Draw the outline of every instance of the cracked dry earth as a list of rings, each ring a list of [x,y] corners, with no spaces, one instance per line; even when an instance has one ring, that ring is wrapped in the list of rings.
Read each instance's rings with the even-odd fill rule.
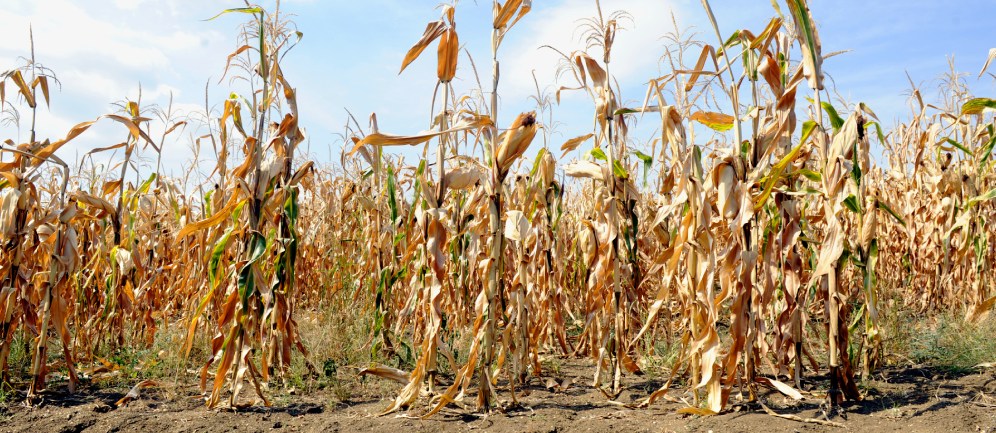
[[[845,404],[843,416],[833,418],[843,426],[831,426],[781,418],[739,404],[715,417],[688,416],[677,413],[693,396],[683,391],[670,391],[671,402],[660,401],[646,409],[632,410],[608,403],[600,391],[587,385],[589,369],[582,361],[566,359],[557,373],[550,376],[560,384],[570,379],[575,383],[560,392],[547,389],[535,378],[527,388],[519,389],[521,408],[484,417],[453,407],[425,421],[415,417],[419,413],[375,416],[389,404],[398,387],[379,379],[353,380],[335,398],[329,389],[304,393],[273,391],[274,406],[267,408],[259,406],[238,410],[206,410],[195,386],[145,389],[139,399],[120,409],[113,405],[128,389],[106,388],[69,395],[56,389],[47,393],[41,403],[30,409],[15,401],[0,406],[0,432],[262,432],[266,431],[379,432],[389,431],[592,432],[674,432],[835,431],[880,432],[996,432],[996,369],[987,369],[960,375],[927,368],[896,368],[883,370],[863,386],[864,400]],[[819,418],[821,411],[823,377],[813,377],[803,385],[809,390],[799,402],[771,390],[761,393],[762,401],[774,412],[804,419]],[[661,380],[644,377],[627,377],[626,388],[617,401],[626,402],[641,400],[661,385]]]

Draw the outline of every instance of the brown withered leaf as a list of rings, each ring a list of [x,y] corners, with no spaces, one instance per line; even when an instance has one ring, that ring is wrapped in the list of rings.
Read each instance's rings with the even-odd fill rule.
[[[585,135],[579,136],[566,141],[560,148],[563,152],[562,157],[571,151],[576,149],[583,143],[592,138],[595,134],[590,133]]]
[[[368,135],[361,140],[355,142],[353,149],[347,155],[352,155],[361,149],[364,145],[382,146],[418,145],[427,142],[433,138],[444,134],[466,130],[482,128],[491,124],[490,118],[486,116],[477,116],[462,119],[449,129],[441,131],[426,131],[413,135],[398,135],[379,133],[372,133]]]
[[[399,369],[379,364],[373,366],[361,369],[358,374],[359,376],[372,375],[388,379],[402,384],[403,385],[408,385],[410,376],[410,373]]]
[[[139,398],[141,389],[155,386],[159,386],[157,381],[147,379],[140,382],[133,386],[125,396],[118,400],[115,404],[116,407],[120,407],[125,406],[132,401]]]
[[[403,72],[409,64],[411,64],[433,41],[442,36],[446,29],[446,23],[441,19],[437,21],[428,23],[421,39],[414,44],[405,55],[399,74]]]
[[[457,32],[452,28],[448,28],[443,33],[440,40],[437,51],[437,77],[441,82],[446,83],[450,82],[454,78],[456,70],[460,46]]]

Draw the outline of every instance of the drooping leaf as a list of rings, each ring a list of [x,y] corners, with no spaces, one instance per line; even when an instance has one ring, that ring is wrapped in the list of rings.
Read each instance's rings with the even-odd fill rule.
[[[851,210],[854,214],[859,214],[863,213],[859,201],[855,195],[851,194],[845,199],[843,203],[847,209]]]
[[[978,170],[981,174],[991,157],[993,151],[996,146],[996,134],[992,125],[988,125],[987,127],[990,137],[989,141],[983,146],[979,149],[980,155],[980,160]]]
[[[881,144],[885,144],[885,136],[882,129],[881,125],[876,121],[866,122],[866,127],[874,126],[876,131],[876,135],[878,139]]]
[[[49,88],[48,81],[48,77],[44,75],[38,75],[32,84],[32,88],[35,88],[36,86],[40,86],[42,90],[42,94],[45,100],[47,106],[50,106]]]
[[[643,181],[646,186],[649,171],[652,167],[653,163],[653,158],[639,151],[634,151],[634,155],[643,162]]]
[[[562,157],[566,155],[567,153],[576,149],[581,144],[588,140],[594,136],[594,134],[586,134],[566,141],[560,148],[563,152]]]
[[[987,70],[994,59],[996,59],[996,48],[992,48],[989,52],[988,56],[985,62],[978,75],[978,78],[981,78],[982,76]]]
[[[894,218],[898,222],[905,227],[906,223],[904,219],[881,199],[876,200],[877,208],[884,210]]]
[[[687,92],[692,89],[699,76],[704,74],[707,71],[704,71],[705,63],[710,58],[717,72],[720,68],[717,59],[717,51],[710,45],[704,44],[699,57],[694,67],[691,71],[691,75],[685,85],[685,91]]]
[[[975,197],[973,197],[967,201],[966,206],[971,207],[979,203],[990,200],[996,198],[996,188],[994,188],[985,193]]]
[[[608,158],[604,151],[600,148],[593,148],[587,152],[586,152],[585,156],[590,156],[594,159],[607,162]]]
[[[205,219],[188,224],[181,229],[176,236],[178,240],[197,232],[214,226],[218,224],[233,213],[237,208],[242,206],[245,202],[239,200],[239,194],[233,194],[230,200],[224,207]]]
[[[974,98],[964,103],[962,107],[961,114],[966,115],[982,114],[985,110],[996,110],[996,99],[986,98]]]
[[[19,91],[24,98],[27,103],[29,107],[34,108],[36,104],[33,93],[21,74],[20,70],[14,70],[9,76],[18,88]]]
[[[841,117],[833,106],[833,105],[825,101],[820,103],[827,114],[831,123],[831,125],[835,131],[839,130],[844,124],[845,120]]]
[[[804,69],[810,88],[817,90],[823,90],[823,79],[821,45],[818,33],[806,0],[786,0],[796,25],[796,33],[803,46],[803,61]]]
[[[428,46],[445,32],[446,28],[446,23],[441,19],[437,21],[428,23],[422,37],[409,49],[404,58],[400,69],[399,74],[403,72]]]
[[[203,21],[210,21],[215,19],[223,15],[231,13],[256,14],[263,14],[264,10],[260,7],[244,7],[240,8],[232,8],[224,10],[212,17]]]
[[[711,112],[704,112],[700,111],[692,114],[690,118],[718,132],[725,132],[731,129],[734,125],[734,117],[726,114]]]
[[[944,142],[945,142],[949,144],[965,153],[971,158],[972,154],[971,150],[965,147],[965,146],[958,142],[950,138],[945,138]]]

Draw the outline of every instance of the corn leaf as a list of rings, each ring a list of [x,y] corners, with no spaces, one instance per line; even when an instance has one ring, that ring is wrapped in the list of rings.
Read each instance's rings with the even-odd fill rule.
[[[996,187],[983,194],[969,199],[966,205],[967,207],[971,207],[979,203],[990,200],[996,198]]]
[[[902,217],[883,201],[881,199],[876,201],[877,208],[885,211],[904,227],[906,226],[906,221]]]
[[[987,110],[996,110],[996,99],[986,98],[975,98],[968,101],[962,106],[961,113],[963,115],[968,115],[981,114]]]
[[[692,114],[690,118],[718,132],[725,132],[731,129],[734,125],[734,120],[733,116],[720,113],[699,111]]]

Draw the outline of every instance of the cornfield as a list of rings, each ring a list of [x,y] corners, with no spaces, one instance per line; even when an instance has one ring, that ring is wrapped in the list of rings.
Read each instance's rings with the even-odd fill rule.
[[[303,36],[280,8],[251,6],[223,11],[215,20],[247,17],[232,54],[218,64],[233,90],[197,116],[177,116],[173,109],[124,100],[116,112],[77,124],[62,137],[35,137],[37,111],[47,108],[57,75],[37,61],[33,49],[24,64],[3,73],[0,102],[10,124],[31,126],[27,143],[6,137],[0,152],[0,372],[5,387],[22,389],[29,404],[38,400],[57,372],[72,391],[108,349],[149,345],[164,328],[184,330],[183,357],[205,352],[195,373],[207,407],[271,404],[269,389],[286,377],[297,359],[316,372],[296,319],[302,310],[359,308],[375,324],[366,336],[372,363],[359,371],[400,383],[396,397],[383,414],[404,410],[429,418],[452,404],[468,411],[490,412],[516,406],[518,390],[544,377],[543,358],[565,355],[589,360],[591,384],[615,405],[646,408],[678,388],[693,394],[683,413],[709,415],[758,400],[759,386],[798,396],[803,376],[828,373],[828,406],[862,398],[858,383],[885,364],[883,314],[894,301],[922,316],[954,312],[970,323],[986,318],[996,303],[992,274],[996,184],[996,99],[978,98],[953,84],[941,103],[928,103],[914,87],[909,121],[887,128],[867,104],[833,100],[824,73],[820,35],[805,0],[787,0],[763,26],[722,35],[707,0],[702,0],[716,43],[678,41],[663,54],[668,74],[647,78],[643,104],[623,106],[611,66],[613,49],[630,17],[593,2],[594,16],[579,24],[584,48],[551,47],[561,64],[557,94],[538,92],[535,112],[499,113],[501,80],[527,79],[501,76],[502,42],[531,11],[531,0],[492,1],[492,28],[460,28],[460,32],[491,31],[490,80],[470,94],[458,94],[451,83],[460,74],[483,81],[461,50],[453,5],[447,4],[401,60],[401,72],[436,48],[437,79],[428,131],[405,134],[380,132],[375,114],[364,128],[355,118],[347,125],[340,164],[310,160],[298,150],[305,137],[299,118],[294,74],[280,64]],[[665,384],[642,401],[618,402],[625,376],[640,374],[661,340],[678,349]],[[550,148],[554,104],[567,91],[591,97],[592,131]],[[214,155],[207,183],[160,175],[165,143],[188,140]],[[98,122],[119,124],[122,142],[97,148],[78,161],[66,161],[59,150]],[[22,384],[7,365],[16,342],[26,340],[31,356],[30,379]],[[653,137],[630,136],[635,122],[653,123]],[[414,163],[394,151],[396,145],[424,149]],[[157,160],[152,172],[133,163],[140,155]],[[386,360],[408,356],[410,369],[389,367]],[[345,291],[353,303],[334,303],[331,294]],[[96,155],[111,155],[112,166],[94,165]]]

